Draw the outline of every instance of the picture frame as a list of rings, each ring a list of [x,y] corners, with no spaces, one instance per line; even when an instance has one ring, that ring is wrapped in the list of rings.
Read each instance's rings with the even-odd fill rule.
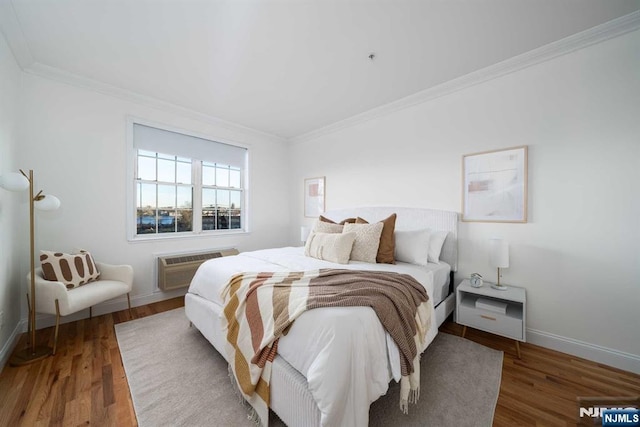
[[[304,215],[308,218],[317,218],[320,214],[324,213],[325,207],[325,177],[317,177],[313,178],[308,178],[304,180]]]
[[[497,222],[526,223],[528,207],[527,203],[528,193],[528,146],[519,146],[509,148],[462,155],[463,184],[462,202],[463,206],[462,222]]]

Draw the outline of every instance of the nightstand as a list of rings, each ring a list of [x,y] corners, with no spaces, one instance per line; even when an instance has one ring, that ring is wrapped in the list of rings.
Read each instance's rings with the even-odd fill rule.
[[[465,337],[467,326],[515,340],[517,355],[521,359],[519,341],[526,342],[526,289],[509,285],[508,290],[502,291],[491,288],[490,283],[486,283],[480,288],[471,287],[469,280],[465,278],[456,290],[456,322],[464,327],[461,337]]]

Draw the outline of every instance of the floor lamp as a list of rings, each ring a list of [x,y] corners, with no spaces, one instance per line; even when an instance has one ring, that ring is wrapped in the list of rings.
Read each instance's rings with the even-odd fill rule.
[[[60,206],[60,202],[57,197],[49,195],[44,195],[41,190],[34,196],[34,185],[33,170],[29,171],[28,176],[24,171],[20,170],[20,174],[16,173],[10,173],[0,178],[0,186],[11,191],[22,191],[29,188],[30,210],[30,270],[31,274],[29,302],[29,346],[24,349],[15,351],[9,361],[10,365],[17,366],[28,364],[46,358],[52,353],[52,349],[47,346],[36,346],[36,328],[35,303],[36,299],[35,288],[35,209],[47,211],[50,210],[55,210]]]

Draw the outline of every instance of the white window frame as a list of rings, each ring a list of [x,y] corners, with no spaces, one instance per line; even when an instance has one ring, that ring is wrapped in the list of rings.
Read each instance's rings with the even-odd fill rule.
[[[251,153],[250,146],[225,139],[202,134],[147,120],[134,117],[127,117],[126,124],[126,154],[127,158],[126,183],[126,226],[127,240],[131,242],[208,237],[225,237],[250,233],[249,210],[250,206],[249,199],[249,183],[250,157]],[[245,166],[241,173],[242,206],[241,219],[242,228],[238,229],[220,230],[202,230],[202,188],[207,188],[202,183],[202,159],[192,159],[192,185],[194,189],[192,201],[193,216],[192,231],[167,233],[143,234],[137,235],[137,203],[136,199],[137,171],[137,159],[138,151],[134,145],[134,123],[159,129],[230,145],[246,149],[247,155]],[[196,205],[201,214],[196,215]]]

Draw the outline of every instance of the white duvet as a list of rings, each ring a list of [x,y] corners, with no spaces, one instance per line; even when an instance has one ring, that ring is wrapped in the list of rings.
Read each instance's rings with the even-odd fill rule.
[[[310,310],[304,313],[294,322],[287,335],[280,338],[277,353],[307,378],[309,388],[321,413],[321,425],[326,426],[368,426],[369,405],[387,392],[390,379],[400,380],[400,362],[398,348],[383,328],[374,311],[368,307],[336,307]],[[429,304],[432,320],[423,351],[436,335],[437,327],[433,310],[433,273],[419,266],[402,263],[394,264],[372,264],[353,261],[346,265],[340,265],[304,256],[303,249],[290,247],[242,253],[237,256],[213,259],[206,262],[199,268],[189,288],[190,292],[222,306],[223,300],[220,293],[232,275],[242,272],[285,271],[302,271],[326,268],[340,268],[362,270],[389,271],[410,274],[425,287],[430,298]]]

